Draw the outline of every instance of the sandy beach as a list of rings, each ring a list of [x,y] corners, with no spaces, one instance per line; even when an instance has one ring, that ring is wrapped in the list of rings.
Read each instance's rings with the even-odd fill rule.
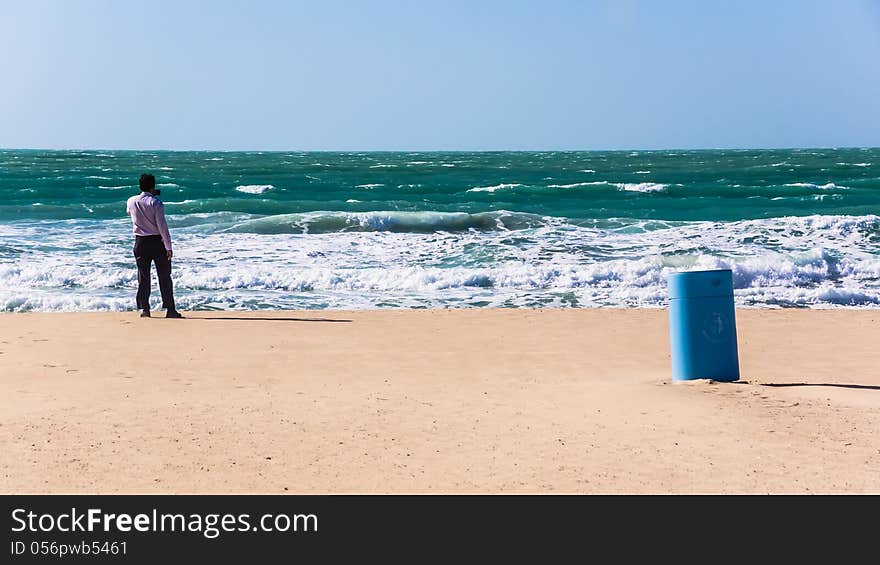
[[[195,312],[187,320],[139,319],[136,313],[33,313],[0,315],[0,493],[880,493],[880,310],[737,310],[742,382],[671,382],[666,310],[661,309],[431,310]]]

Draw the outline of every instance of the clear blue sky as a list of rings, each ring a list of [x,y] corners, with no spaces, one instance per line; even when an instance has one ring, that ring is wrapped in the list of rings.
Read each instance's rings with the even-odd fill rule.
[[[880,0],[604,1],[331,1],[78,1],[0,0],[0,148],[74,148],[258,150],[438,150],[880,146]]]

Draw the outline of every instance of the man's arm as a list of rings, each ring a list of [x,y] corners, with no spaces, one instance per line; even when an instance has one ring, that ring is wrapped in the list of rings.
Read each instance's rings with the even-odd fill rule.
[[[171,236],[167,224],[164,211],[164,203],[158,202],[156,206],[156,214],[155,218],[156,224],[159,230],[169,259],[171,259],[173,254],[172,249]]]

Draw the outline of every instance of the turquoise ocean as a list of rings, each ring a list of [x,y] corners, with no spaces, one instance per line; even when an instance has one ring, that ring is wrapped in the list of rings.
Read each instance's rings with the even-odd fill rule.
[[[759,307],[880,307],[880,149],[801,149],[785,150],[622,151],[610,152],[342,152],[193,152],[0,150],[0,311],[133,310],[136,281],[130,221],[125,213],[125,199],[138,192],[137,179],[143,171],[156,175],[175,245],[173,280],[181,309],[316,309],[495,307],[661,307],[668,304],[665,275],[678,270],[732,268],[737,305]],[[160,303],[154,280],[153,302]]]

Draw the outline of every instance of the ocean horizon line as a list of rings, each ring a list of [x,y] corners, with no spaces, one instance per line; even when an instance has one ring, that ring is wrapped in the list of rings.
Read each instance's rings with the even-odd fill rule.
[[[702,152],[725,151],[745,152],[829,150],[863,150],[867,151],[880,149],[880,145],[872,146],[851,146],[837,145],[835,146],[781,146],[751,147],[739,146],[717,147],[618,148],[594,149],[235,149],[127,148],[95,147],[0,147],[0,151],[21,151],[25,152],[54,151],[84,152],[105,151],[132,153],[239,153],[250,154],[281,153],[317,154],[389,154],[393,153],[436,154],[550,153],[623,153],[627,152],[654,153],[675,151],[688,152]]]

